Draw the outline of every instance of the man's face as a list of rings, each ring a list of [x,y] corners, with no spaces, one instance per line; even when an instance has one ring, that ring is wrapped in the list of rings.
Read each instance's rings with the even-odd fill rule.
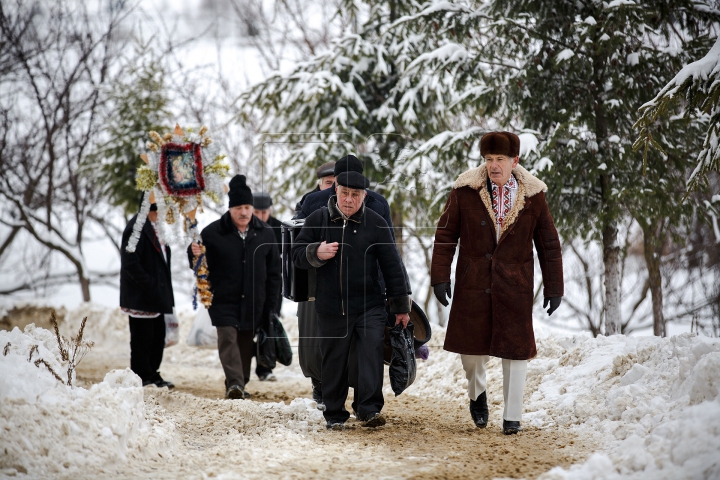
[[[342,186],[337,186],[336,190],[338,206],[343,213],[348,217],[354,215],[359,210],[366,195],[366,190],[354,189]]]
[[[319,180],[319,190],[323,190],[327,189],[331,187],[335,181],[335,177],[331,175],[330,176],[326,176],[320,179]]]
[[[270,209],[265,209],[261,210],[255,209],[254,214],[262,221],[266,223],[268,222],[270,215],[271,214]]]
[[[157,220],[158,216],[157,211],[150,211],[147,216],[148,220],[149,220],[153,223],[157,223]]]
[[[491,154],[487,154],[485,158],[488,174],[491,180],[498,186],[504,186],[509,179],[513,168],[518,165],[519,157],[509,157],[505,155]]]
[[[238,229],[243,230],[248,226],[252,217],[253,211],[253,207],[249,204],[230,207],[229,211],[234,224]]]

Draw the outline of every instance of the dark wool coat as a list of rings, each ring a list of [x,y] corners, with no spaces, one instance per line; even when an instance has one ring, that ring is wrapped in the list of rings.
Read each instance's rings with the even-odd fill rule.
[[[282,229],[282,222],[273,216],[269,216],[267,223],[271,228],[275,237],[277,245],[279,251],[281,250],[282,234],[281,227]]]
[[[318,185],[313,190],[303,195],[299,202],[296,204],[294,212],[295,215],[299,214],[302,210],[302,207],[307,197],[313,193],[321,191]],[[308,215],[305,215],[301,218],[304,218]],[[293,219],[297,218],[298,217],[293,217]]]
[[[391,313],[409,313],[411,305],[402,263],[386,222],[381,216],[363,205],[353,216],[345,220],[332,196],[328,202],[328,207],[317,210],[308,216],[292,248],[293,263],[299,268],[316,268],[316,311],[321,314],[337,316],[364,312],[372,308],[385,305],[378,273],[378,264],[386,283],[386,289]],[[338,253],[331,259],[323,261],[317,257],[317,250],[322,241],[339,243]],[[328,225],[324,232],[322,226],[324,212],[328,212]]]
[[[275,237],[271,228],[255,216],[252,217],[245,241],[240,237],[229,213],[227,211],[222,217],[209,225],[201,233],[202,241],[206,249],[210,285],[213,297],[209,313],[213,326],[234,326],[243,331],[255,331],[267,321],[269,312],[277,313],[279,293],[281,282],[281,263]],[[192,269],[194,257],[189,246],[188,257]]]
[[[166,245],[167,263],[163,256],[160,245],[150,221],[146,220],[134,253],[125,251],[137,219],[137,214],[130,221],[123,232],[121,244],[120,301],[120,307],[147,312],[172,313],[174,304],[170,265],[171,255],[170,247]]]
[[[532,320],[534,264],[532,242],[537,250],[544,283],[544,297],[559,297],[563,295],[563,274],[560,242],[545,197],[546,185],[519,165],[512,171],[518,181],[517,199],[503,226],[499,242],[496,242],[496,221],[487,184],[487,170],[485,164],[460,175],[455,183],[437,227],[431,269],[431,285],[450,281],[451,266],[458,241],[460,245],[456,269],[453,299],[444,347],[448,351],[471,355],[490,355],[506,359],[525,360],[536,356],[536,348]]]

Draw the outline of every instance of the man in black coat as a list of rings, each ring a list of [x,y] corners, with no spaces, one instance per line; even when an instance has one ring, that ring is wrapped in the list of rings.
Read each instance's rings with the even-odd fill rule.
[[[316,307],[322,355],[322,375],[323,398],[326,408],[324,414],[328,429],[342,430],[349,415],[344,406],[348,393],[348,363],[351,342],[355,341],[358,367],[356,397],[357,417],[367,427],[377,427],[385,424],[385,419],[380,412],[384,404],[382,391],[384,330],[387,317],[385,301],[379,279],[378,265],[385,280],[389,311],[396,316],[396,323],[408,324],[411,305],[403,265],[385,220],[364,205],[369,180],[354,170],[337,175],[336,195],[329,198],[327,207],[316,211],[308,217],[292,249],[293,262],[299,268],[316,268]]]
[[[300,217],[296,216],[302,211],[302,207],[307,197],[314,193],[328,189],[334,185],[335,179],[334,167],[336,162],[331,161],[324,164],[317,168],[316,173],[317,179],[317,186],[311,191],[303,195],[300,201],[295,206],[295,218],[305,218],[307,215]]]
[[[298,347],[298,357],[300,366],[305,377],[311,378],[313,399],[316,403],[318,409],[322,411],[325,407],[322,398],[321,369],[322,357],[320,351],[320,343],[317,328],[317,317],[314,300],[310,300],[306,302],[298,302],[298,328],[299,332]],[[331,192],[335,181],[335,168],[336,162],[328,162],[317,168],[316,173],[318,183],[315,189],[305,194],[296,205],[294,219],[305,218],[305,216],[300,217],[305,200],[314,193],[329,189]]]
[[[209,271],[208,278],[213,297],[209,312],[212,323],[217,328],[219,356],[225,373],[226,398],[250,398],[245,388],[250,376],[250,366],[253,353],[253,338],[258,329],[267,325],[270,315],[277,315],[277,301],[281,283],[281,264],[275,238],[271,228],[252,214],[252,193],[243,175],[237,175],[230,181],[229,198],[229,210],[218,220],[207,226],[201,233]],[[194,257],[202,254],[199,244],[192,244],[188,250],[188,258],[192,269]]]
[[[153,203],[142,228],[134,251],[128,253],[127,249],[138,215],[131,218],[123,233],[121,244],[120,297],[120,306],[123,312],[129,315],[131,360],[131,370],[141,378],[143,386],[154,384],[159,387],[174,388],[174,383],[163,380],[159,372],[164,350],[166,329],[164,315],[173,313],[174,300],[170,264],[171,254],[170,247],[161,243],[156,233],[155,226],[157,219],[157,206]]]
[[[278,250],[280,252],[282,239],[282,234],[281,230],[282,222],[271,215],[272,206],[273,204],[272,198],[267,192],[261,192],[257,193],[253,193],[253,205],[254,215],[263,222],[269,225],[273,232]],[[260,381],[276,381],[276,378],[271,369],[257,363],[255,372]],[[277,311],[279,315],[282,304],[282,292],[280,288],[278,292]]]
[[[299,204],[300,208],[296,213],[294,218],[299,219],[307,218],[310,214],[327,205],[329,198],[335,194],[335,186],[334,183],[331,187],[307,194]],[[390,215],[390,209],[387,200],[381,195],[368,189],[365,201],[365,206],[379,214],[386,222],[388,226],[394,242],[395,238],[392,221]],[[335,178],[341,173],[345,172],[354,171],[363,174],[363,164],[355,155],[346,155],[334,164],[333,170]]]

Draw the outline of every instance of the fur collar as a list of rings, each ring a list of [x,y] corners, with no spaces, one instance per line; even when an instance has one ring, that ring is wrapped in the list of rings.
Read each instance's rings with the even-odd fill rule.
[[[516,220],[520,211],[524,208],[525,200],[541,192],[547,191],[547,185],[543,182],[535,177],[526,170],[522,166],[518,165],[512,172],[518,182],[518,191],[516,201],[506,219],[499,237],[500,238]],[[454,189],[467,186],[479,191],[480,196],[491,218],[493,226],[497,229],[497,221],[492,206],[490,194],[487,190],[487,181],[488,177],[486,164],[480,166],[462,173],[457,179],[453,186]]]

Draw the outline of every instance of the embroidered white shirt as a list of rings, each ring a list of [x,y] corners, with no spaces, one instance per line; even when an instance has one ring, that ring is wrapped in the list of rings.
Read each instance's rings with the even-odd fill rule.
[[[516,201],[518,190],[518,185],[513,173],[503,187],[500,187],[491,181],[492,192],[491,190],[492,207],[496,218],[496,240],[499,241],[500,236],[505,218],[511,211]]]

